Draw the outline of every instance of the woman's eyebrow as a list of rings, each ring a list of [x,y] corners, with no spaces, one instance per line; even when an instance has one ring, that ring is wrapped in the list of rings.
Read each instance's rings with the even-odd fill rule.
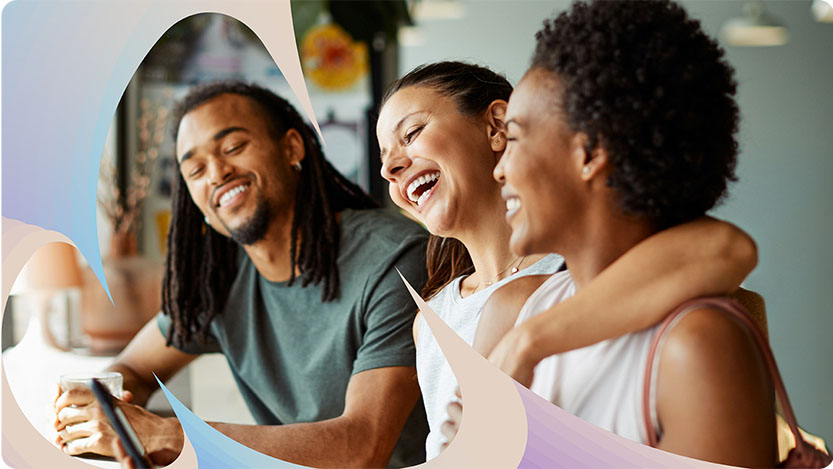
[[[407,119],[417,114],[424,113],[428,111],[414,111],[402,117],[396,125],[393,130],[394,133],[398,132],[398,131]]]

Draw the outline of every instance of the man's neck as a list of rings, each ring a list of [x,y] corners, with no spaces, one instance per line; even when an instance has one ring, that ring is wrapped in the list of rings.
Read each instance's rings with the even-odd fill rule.
[[[269,281],[275,282],[288,281],[291,276],[291,219],[287,221],[281,221],[275,218],[263,239],[253,244],[242,246],[260,274]],[[296,267],[296,274],[299,273]]]

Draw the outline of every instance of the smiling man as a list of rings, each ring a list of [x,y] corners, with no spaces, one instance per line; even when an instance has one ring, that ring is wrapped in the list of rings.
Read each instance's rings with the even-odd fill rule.
[[[278,458],[314,467],[405,466],[424,461],[423,443],[427,430],[414,368],[414,346],[409,332],[415,312],[394,268],[411,278],[424,280],[426,234],[418,225],[378,209],[359,188],[344,178],[324,159],[316,134],[286,101],[263,88],[239,83],[215,83],[196,88],[179,104],[176,146],[180,175],[174,197],[163,291],[163,314],[146,326],[109,368],[125,375],[126,400],[119,402],[150,453],[159,463],[171,462],[182,448],[183,436],[177,421],[155,415],[140,407],[157,387],[152,373],[164,381],[203,352],[224,352],[241,392],[258,425],[210,424],[242,444]],[[111,455],[114,435],[89,391],[69,390],[55,401],[57,441],[70,455],[89,452]]]

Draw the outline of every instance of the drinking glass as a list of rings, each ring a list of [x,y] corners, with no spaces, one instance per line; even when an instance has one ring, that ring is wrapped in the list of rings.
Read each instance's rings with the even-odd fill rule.
[[[123,383],[123,378],[122,374],[118,372],[109,371],[107,372],[77,373],[65,374],[60,377],[59,383],[63,391],[84,387],[89,388],[91,379],[95,378],[105,386],[114,397],[121,398]]]

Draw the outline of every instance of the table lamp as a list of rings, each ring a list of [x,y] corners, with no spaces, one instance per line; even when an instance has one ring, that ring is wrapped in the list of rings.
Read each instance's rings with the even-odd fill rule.
[[[52,346],[65,350],[81,345],[77,343],[80,334],[74,331],[80,331],[80,289],[82,278],[76,254],[76,248],[68,244],[54,241],[39,248],[26,264],[16,280],[11,293],[26,300],[24,304],[31,314],[27,331],[22,340],[42,340]]]

